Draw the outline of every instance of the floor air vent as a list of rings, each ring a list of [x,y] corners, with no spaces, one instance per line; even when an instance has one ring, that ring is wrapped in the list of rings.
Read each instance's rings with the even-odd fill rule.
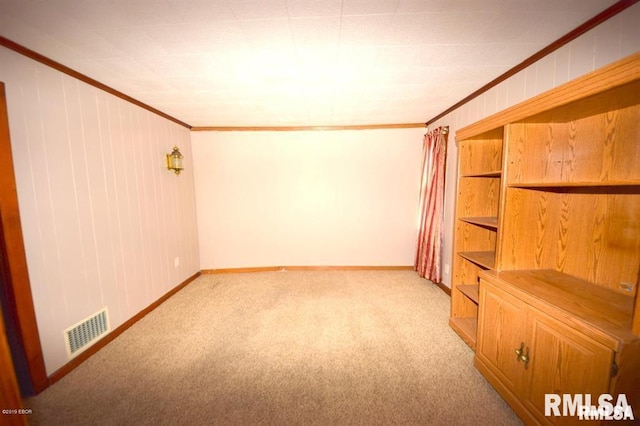
[[[103,336],[109,332],[109,325],[107,312],[107,308],[106,308],[81,321],[75,325],[65,330],[65,342],[68,356],[71,358],[89,347]]]

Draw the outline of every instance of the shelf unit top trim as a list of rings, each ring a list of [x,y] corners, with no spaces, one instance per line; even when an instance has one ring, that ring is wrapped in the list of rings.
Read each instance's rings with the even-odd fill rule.
[[[556,87],[545,92],[460,129],[456,133],[456,140],[465,140],[503,126],[549,110],[605,91],[640,79],[640,52],[638,52],[571,81]]]

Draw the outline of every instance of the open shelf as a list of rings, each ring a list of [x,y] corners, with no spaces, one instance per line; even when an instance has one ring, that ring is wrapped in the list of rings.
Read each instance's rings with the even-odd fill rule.
[[[495,170],[497,171],[490,171],[477,173],[469,174],[463,174],[460,176],[465,177],[501,177],[503,171],[499,170]]]
[[[640,193],[628,190],[635,187],[622,186],[610,188],[593,187],[567,188],[560,190],[525,188],[507,188],[505,195],[507,213],[501,217],[500,227],[501,235],[508,236],[500,241],[499,247],[503,256],[498,262],[500,270],[553,269],[595,285],[622,293],[621,283],[637,284],[640,261],[638,254],[638,242],[640,238]],[[477,247],[480,251],[490,247]],[[473,251],[475,247],[470,247],[466,250]]]
[[[469,261],[482,267],[488,269],[495,269],[495,251],[476,251],[468,252],[458,252],[458,255]]]
[[[460,220],[469,223],[489,228],[494,229],[498,228],[498,217],[461,217]]]
[[[453,247],[456,254],[452,260],[451,307],[450,325],[463,339],[475,351],[479,296],[478,274],[483,270],[494,269],[498,235],[498,220],[504,188],[503,177],[504,126],[499,126],[460,141],[458,145],[458,180],[456,200],[455,225]]]
[[[627,181],[594,181],[572,182],[535,182],[513,183],[508,184],[508,187],[521,188],[568,188],[591,187],[597,188],[602,187],[602,188],[617,187],[636,187],[640,188],[640,181],[634,180]]]
[[[469,140],[461,140],[458,147],[459,163],[459,176],[480,177],[501,177],[503,150],[503,127],[497,127]]]
[[[456,288],[477,305],[479,302],[479,285],[475,284],[476,285],[458,285]]]
[[[452,329],[457,332],[457,333],[471,348],[475,350],[476,343],[477,337],[477,332],[478,322],[477,317],[456,317],[450,319],[449,323]]]
[[[640,182],[640,152],[637,138],[639,127],[640,105],[638,94],[640,90],[640,79],[607,89],[591,96],[543,110],[509,124],[507,137],[510,142],[505,153],[507,184],[512,185],[556,186],[637,186]]]

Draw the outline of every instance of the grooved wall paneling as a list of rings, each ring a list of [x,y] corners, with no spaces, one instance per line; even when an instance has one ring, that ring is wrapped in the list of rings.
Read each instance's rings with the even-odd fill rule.
[[[112,330],[199,270],[190,132],[184,127],[0,46],[0,80],[6,84],[10,128],[25,246],[37,320],[48,375],[68,362],[64,345],[63,330],[102,308],[108,307]],[[164,156],[176,144],[185,155],[186,169],[179,177],[166,170]],[[174,266],[175,257],[179,258],[179,267]]]

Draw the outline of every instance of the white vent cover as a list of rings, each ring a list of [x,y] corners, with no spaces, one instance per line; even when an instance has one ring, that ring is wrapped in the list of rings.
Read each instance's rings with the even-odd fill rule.
[[[89,347],[110,331],[107,310],[106,306],[100,311],[64,330],[66,350],[70,359]]]

